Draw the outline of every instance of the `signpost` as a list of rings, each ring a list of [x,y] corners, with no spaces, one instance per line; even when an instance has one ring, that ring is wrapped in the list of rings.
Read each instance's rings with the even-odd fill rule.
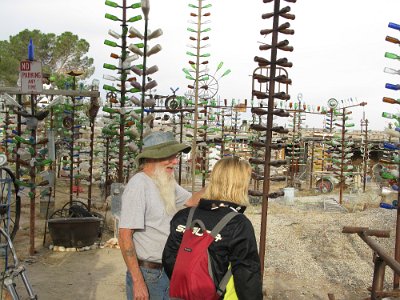
[[[20,69],[21,91],[24,94],[36,94],[41,93],[43,89],[42,76],[42,67],[41,62],[25,60],[20,62]]]

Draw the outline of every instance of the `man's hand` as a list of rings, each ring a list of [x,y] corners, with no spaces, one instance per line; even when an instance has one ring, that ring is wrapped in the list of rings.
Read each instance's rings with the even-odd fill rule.
[[[134,299],[137,300],[149,300],[149,295],[147,287],[144,281],[142,276],[136,280],[133,280],[133,291]]]
[[[134,231],[133,229],[121,228],[119,230],[119,243],[120,249],[127,267],[131,275],[133,283],[133,291],[134,299],[143,300],[149,300],[149,295],[148,290],[141,272],[138,262],[136,252],[132,238]]]
[[[197,192],[193,193],[191,197],[186,201],[184,205],[187,207],[190,207],[197,206],[199,202],[205,191],[206,187],[203,188]]]

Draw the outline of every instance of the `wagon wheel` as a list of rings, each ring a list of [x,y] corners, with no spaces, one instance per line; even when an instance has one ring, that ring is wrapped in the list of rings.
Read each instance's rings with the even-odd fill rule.
[[[11,241],[15,236],[19,226],[21,203],[20,197],[17,195],[18,191],[18,187],[15,181],[15,175],[8,168],[4,167],[0,167],[0,225],[10,237]],[[0,238],[0,245],[2,242]]]
[[[319,179],[316,183],[316,188],[317,188],[319,192],[324,193],[328,193],[332,191],[333,189],[333,185],[331,181],[325,178],[321,179]]]
[[[119,102],[117,100],[117,94],[113,92],[108,92],[106,95],[106,99],[108,102],[109,103],[115,103]]]
[[[50,216],[49,219],[65,218],[69,217],[69,210],[67,209],[57,209],[59,210],[55,210]]]
[[[207,100],[212,98],[217,94],[219,86],[218,81],[214,76],[207,74],[203,74],[205,75],[202,75],[198,83],[198,95],[200,99]],[[192,85],[195,86],[195,83]]]
[[[68,209],[72,206],[75,206],[76,205],[81,207],[87,210],[89,210],[87,205],[83,202],[78,200],[75,200],[68,202],[61,208],[64,209]]]
[[[93,215],[89,212],[88,206],[84,203],[80,201],[76,200],[72,200],[74,201],[68,202],[62,207],[62,209],[70,211],[68,217],[88,217]]]
[[[167,97],[165,101],[165,107],[170,110],[175,111],[180,107],[180,101],[178,100],[176,95],[172,95],[168,97]]]
[[[62,122],[64,127],[69,130],[72,129],[73,125],[73,119],[71,117],[67,116],[68,117],[64,117]]]

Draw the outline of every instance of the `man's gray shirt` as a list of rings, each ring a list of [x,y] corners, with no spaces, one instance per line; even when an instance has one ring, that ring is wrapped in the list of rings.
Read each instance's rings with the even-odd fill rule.
[[[123,228],[134,229],[133,239],[138,259],[161,263],[163,249],[170,231],[170,222],[173,216],[166,214],[164,203],[160,195],[159,190],[152,179],[143,172],[139,172],[132,177],[126,186],[122,195],[121,216],[119,224],[119,228]],[[177,184],[176,185],[175,195],[176,195],[176,206],[180,209],[191,196],[192,194]]]

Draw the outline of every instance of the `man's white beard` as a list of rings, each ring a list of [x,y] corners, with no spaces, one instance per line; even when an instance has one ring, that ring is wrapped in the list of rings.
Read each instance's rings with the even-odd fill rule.
[[[160,194],[165,206],[166,213],[169,215],[173,215],[177,212],[175,194],[175,189],[176,181],[174,177],[174,173],[170,174],[166,172],[164,167],[156,166],[152,177],[155,183],[159,190]]]

